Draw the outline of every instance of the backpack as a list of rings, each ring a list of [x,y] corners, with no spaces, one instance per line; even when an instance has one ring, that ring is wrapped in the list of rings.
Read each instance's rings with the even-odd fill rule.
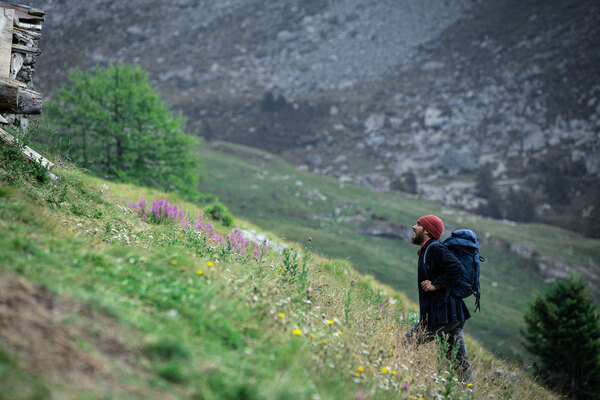
[[[459,298],[465,298],[475,294],[475,313],[480,307],[480,288],[479,284],[480,268],[480,263],[486,260],[479,255],[479,244],[477,236],[472,230],[466,229],[453,231],[451,235],[441,243],[446,246],[464,266],[465,270],[464,274],[454,283],[448,286],[447,294]]]

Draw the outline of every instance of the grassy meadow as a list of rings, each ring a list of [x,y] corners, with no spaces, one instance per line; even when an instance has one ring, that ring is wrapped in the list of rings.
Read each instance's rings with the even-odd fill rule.
[[[547,284],[537,271],[538,265],[559,261],[567,268],[582,267],[597,270],[600,259],[600,242],[559,228],[536,224],[514,224],[476,216],[399,193],[379,193],[298,170],[278,157],[258,150],[236,145],[216,142],[212,146],[205,144],[198,150],[207,167],[201,191],[213,193],[223,199],[233,212],[290,241],[300,243],[312,236],[314,249],[323,256],[347,260],[360,273],[370,275],[405,294],[413,301],[417,301],[416,278],[416,247],[410,243],[411,227],[422,214],[437,214],[443,218],[445,225],[444,239],[453,229],[470,228],[477,233],[482,243],[481,253],[487,260],[481,267],[482,312],[474,315],[467,325],[466,331],[497,354],[519,360],[528,358],[522,347],[519,331],[523,324],[522,315],[535,290],[543,290]],[[367,230],[406,232],[406,238],[396,240],[359,234]],[[532,253],[529,257],[511,249],[516,244]],[[473,300],[467,298],[467,304],[474,310]]]
[[[96,179],[69,165],[54,171],[62,179],[60,184],[41,183],[14,170],[0,169],[0,399],[395,399],[554,398],[518,366],[498,359],[469,337],[467,344],[476,377],[473,387],[462,384],[435,342],[418,349],[399,340],[415,317],[415,305],[397,289],[411,290],[414,283],[414,248],[404,243],[359,236],[343,217],[354,218],[358,209],[410,225],[415,216],[434,207],[402,196],[378,194],[367,196],[361,188],[332,186],[330,181],[296,172],[275,157],[232,146],[228,151],[242,152],[257,159],[242,162],[224,154],[202,150],[208,175],[205,186],[211,187],[238,217],[232,228],[210,220],[198,205],[159,191]],[[502,283],[515,286],[513,292],[487,290],[496,275],[484,274],[484,312],[491,314],[495,302],[510,310],[518,291],[525,289],[515,277]],[[262,157],[278,174],[294,176],[269,187],[253,187]],[[158,219],[139,210],[140,200],[169,202],[169,212]],[[241,239],[236,228],[243,232],[271,230],[269,247]],[[446,213],[449,224],[457,226],[461,217],[470,224],[485,223],[474,218]],[[494,262],[494,273],[505,274],[513,267],[508,259],[505,264]],[[502,239],[502,225],[489,223],[490,236]],[[314,188],[329,198],[327,202],[312,191],[310,205],[305,193]],[[259,182],[274,182],[274,171]],[[312,215],[326,217],[322,220],[305,218]],[[363,272],[379,278],[384,285]]]

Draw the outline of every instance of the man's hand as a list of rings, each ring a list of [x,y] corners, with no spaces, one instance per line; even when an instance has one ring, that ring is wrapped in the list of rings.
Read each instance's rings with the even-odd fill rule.
[[[434,291],[437,290],[435,286],[432,284],[430,280],[424,280],[421,284],[422,289],[426,292],[430,291]]]

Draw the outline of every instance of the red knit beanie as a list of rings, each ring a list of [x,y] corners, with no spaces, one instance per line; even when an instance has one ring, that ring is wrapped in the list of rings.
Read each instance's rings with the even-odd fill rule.
[[[440,238],[442,234],[444,229],[442,220],[438,217],[433,215],[427,215],[418,219],[417,222],[427,230],[432,237],[436,239]]]

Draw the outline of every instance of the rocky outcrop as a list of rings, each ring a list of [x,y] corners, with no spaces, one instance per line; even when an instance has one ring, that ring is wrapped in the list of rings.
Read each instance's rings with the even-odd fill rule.
[[[122,2],[95,0],[87,2],[37,0],[33,6],[46,9],[48,15],[42,48],[49,48],[37,74],[45,92],[64,81],[70,67],[86,68],[119,60],[142,65],[167,102],[186,114],[190,129],[210,139],[222,139],[259,147],[277,153],[308,170],[379,190],[390,190],[404,174],[415,173],[418,192],[435,200],[471,208],[480,203],[473,190],[473,175],[485,164],[493,165],[494,178],[522,182],[539,182],[546,166],[564,162],[577,171],[572,195],[579,198],[573,208],[586,209],[596,203],[585,182],[597,180],[600,173],[600,81],[596,66],[600,64],[599,26],[600,5],[595,0],[548,0],[543,7],[533,0],[434,0],[423,2],[389,0],[365,1],[353,0],[309,1],[288,0],[268,1],[245,0],[152,2],[145,0]],[[264,109],[265,93],[275,93],[283,99],[279,108]],[[351,162],[334,162],[344,154]]]

